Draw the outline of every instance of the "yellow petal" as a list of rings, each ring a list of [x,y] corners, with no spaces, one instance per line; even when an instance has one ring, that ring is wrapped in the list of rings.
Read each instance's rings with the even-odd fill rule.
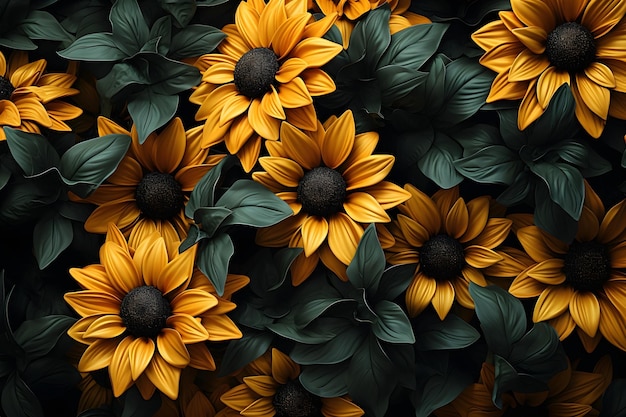
[[[273,1],[266,4],[263,11],[261,12],[258,26],[250,27],[250,30],[258,31],[258,36],[261,43],[259,46],[269,47],[275,34],[287,19],[287,14],[285,8],[285,1]]]
[[[268,115],[276,119],[284,120],[286,117],[286,115],[281,102],[277,91],[274,86],[270,86],[270,91],[264,94],[261,101],[261,110],[265,112]]]
[[[516,57],[511,67],[509,75],[509,82],[527,81],[535,79],[540,76],[540,74],[550,66],[548,58],[543,55],[537,55],[528,50],[524,50]]]
[[[233,410],[240,411],[244,409],[252,403],[258,398],[258,395],[244,384],[240,384],[231,389],[221,396],[220,399],[226,406],[232,408]]]
[[[394,156],[388,155],[371,155],[356,162],[344,170],[343,176],[346,181],[347,185],[346,189],[349,191],[368,187],[376,184],[383,180],[388,175],[392,168],[395,160]]]
[[[190,355],[190,359],[189,366],[198,369],[212,371],[216,370],[216,365],[214,360],[210,352],[205,343],[197,343],[195,344],[187,345],[187,349]]]
[[[114,295],[91,290],[84,290],[65,294],[64,299],[80,316],[84,317],[93,315],[112,314],[119,314],[120,310],[121,300]]]
[[[522,100],[518,113],[518,128],[522,130],[526,129],[529,125],[539,118],[544,112],[544,110],[539,103],[537,93],[537,87],[536,89],[537,80],[532,80],[529,85],[526,94]]]
[[[70,275],[80,284],[80,286],[87,290],[93,290],[97,292],[108,293],[115,291],[111,286],[106,274],[106,271],[102,265],[98,264],[94,264],[81,268],[70,268],[69,271]]]
[[[555,67],[549,67],[540,75],[537,85],[537,98],[540,106],[545,109],[548,105],[554,94],[555,94],[559,87],[566,83],[570,84],[570,76],[568,72],[559,70]]]
[[[321,409],[322,413],[325,417],[360,417],[364,415],[364,410],[347,399],[340,397],[335,397],[333,398],[322,398],[322,405]]]
[[[471,200],[466,205],[468,215],[467,228],[463,235],[458,238],[459,242],[464,243],[476,238],[484,229],[487,223],[489,215],[489,197],[480,197]]]
[[[327,238],[329,230],[328,222],[325,218],[318,216],[308,216],[302,225],[301,230],[305,256],[311,256]]]
[[[621,202],[610,208],[602,220],[598,234],[598,242],[605,244],[613,243],[621,238],[626,228],[626,201],[621,201]]]
[[[134,263],[128,251],[118,245],[111,242],[105,242],[100,251],[100,259],[106,270],[111,283],[119,292],[124,294],[129,292],[133,289],[143,285],[143,281],[140,276]]]
[[[205,328],[201,324],[200,322],[193,317],[186,314],[179,313],[168,317],[166,323],[180,334],[182,339],[185,344],[202,342],[208,340],[208,334]]]
[[[273,36],[271,41],[272,47],[279,60],[281,60],[287,56],[298,42],[302,39],[303,32],[310,17],[309,13],[305,13],[288,18],[273,32],[270,32],[270,36]]]
[[[291,123],[298,128],[309,131],[315,131],[318,127],[317,123],[318,123],[316,114],[315,109],[312,103],[303,107],[295,108],[285,108],[286,118],[287,122]]]
[[[262,44],[260,40],[258,28],[260,19],[259,13],[246,2],[241,2],[238,6],[235,15],[235,24],[240,36],[246,43],[247,49],[251,49],[257,47],[268,47],[270,44]]]
[[[465,259],[468,264],[475,268],[482,269],[489,267],[495,264],[504,258],[496,252],[490,249],[485,248],[480,246],[473,245],[465,248]]]
[[[85,230],[94,233],[105,233],[109,223],[114,223],[118,228],[122,229],[132,224],[141,214],[134,199],[132,200],[118,201],[114,201],[109,204],[104,204],[96,208],[91,214],[85,223]]]
[[[599,228],[599,223],[598,219],[595,215],[590,209],[583,205],[583,210],[582,210],[578,225],[578,230],[575,239],[580,242],[588,242],[596,238],[598,234]]]
[[[271,398],[267,397],[262,397],[255,401],[247,407],[240,412],[241,415],[247,417],[262,417],[273,416],[276,412]]]
[[[170,303],[174,314],[183,313],[195,317],[205,312],[218,304],[217,298],[211,294],[200,289],[190,288],[180,293],[173,298]]]
[[[437,281],[436,284],[437,287],[431,302],[440,319],[440,320],[444,320],[451,308],[455,297],[455,293],[453,285],[448,281]]]
[[[534,226],[522,227],[517,232],[517,237],[524,249],[533,260],[540,262],[554,258],[554,254],[546,244],[542,237],[542,232],[538,227]]]
[[[528,26],[537,26],[543,28],[546,32],[550,32],[555,28],[556,24],[555,16],[546,3],[542,0],[511,0],[511,7],[516,16],[524,23]]]
[[[328,244],[333,253],[343,264],[348,265],[354,256],[359,241],[363,233],[362,227],[357,224],[347,215],[343,213],[337,213],[330,218],[328,234]]]
[[[15,104],[9,100],[0,100],[0,125],[6,126],[19,127],[21,124],[21,119],[19,111]]]
[[[576,103],[575,112],[577,118],[579,122],[588,134],[597,139],[601,134],[604,128],[606,121],[593,112],[582,95],[579,86],[575,86],[571,89]],[[595,101],[599,110],[601,107],[600,101],[604,99],[600,97],[597,98],[589,97],[587,98]],[[585,94],[589,94],[592,92],[587,90]],[[607,90],[600,87],[598,86],[599,89]],[[580,78],[579,73],[576,78]],[[592,86],[591,91],[595,90]],[[582,78],[586,78],[584,75]],[[609,101],[610,99],[610,93],[609,95]]]
[[[120,316],[110,314],[99,317],[92,323],[85,332],[83,337],[87,338],[110,339],[121,335],[126,329],[126,328]]]
[[[539,297],[536,303],[533,314],[533,322],[540,322],[554,318],[566,312],[570,304],[570,301],[575,293],[569,286],[555,286],[546,288],[542,294]]]
[[[312,104],[313,102],[312,98],[303,80],[299,77],[295,77],[290,81],[280,85],[278,93],[282,106],[287,109],[300,108]]]
[[[626,3],[619,0],[590,0],[582,16],[581,24],[592,32],[595,38],[600,38],[612,29],[615,25],[621,21],[626,11]]]
[[[278,140],[279,134],[280,121],[270,116],[262,109],[260,100],[254,99],[251,103],[247,113],[248,117],[248,121],[255,132],[265,139],[272,140]],[[281,96],[281,103],[286,107],[285,103]]]
[[[564,263],[563,259],[554,258],[543,261],[528,269],[527,274],[538,281],[548,285],[558,285],[564,282],[565,278],[563,271]]]
[[[307,62],[299,58],[288,58],[280,67],[278,71],[275,76],[276,81],[282,84],[288,83],[296,77],[300,75],[307,67]]]
[[[289,381],[297,379],[300,374],[300,366],[293,361],[287,355],[275,348],[272,348],[272,377],[280,384],[287,384]]]
[[[44,127],[52,127],[52,122],[44,106],[39,101],[34,98],[26,96],[26,97],[17,99],[12,102],[17,106],[21,119],[31,120]]]
[[[276,181],[286,187],[297,187],[304,174],[302,167],[296,162],[290,159],[275,157],[259,157],[259,162],[265,171]]]
[[[270,376],[266,375],[256,375],[252,376],[248,376],[243,378],[243,382],[253,391],[259,395],[266,397],[273,397],[277,391],[276,389],[278,385],[276,381]]]
[[[222,127],[226,125],[234,119],[246,112],[251,104],[251,100],[247,97],[241,94],[237,94],[229,97],[222,105],[222,110],[219,117],[219,126]]]
[[[192,276],[196,250],[196,246],[195,246],[187,250],[177,256],[163,268],[156,283],[156,286],[165,296],[182,285]]]
[[[385,223],[391,220],[388,215],[374,197],[367,193],[363,192],[351,192],[346,198],[343,204],[343,207],[347,214],[354,220],[360,223]]]
[[[281,126],[281,141],[285,151],[289,156],[292,159],[303,168],[310,170],[320,165],[321,161],[321,152],[317,143],[307,135],[288,123],[283,123]]]
[[[178,397],[179,384],[181,369],[170,365],[157,353],[146,369],[145,374],[154,385],[163,393],[171,399],[174,400]]]
[[[138,337],[131,342],[128,348],[128,359],[129,359],[131,375],[133,380],[138,380],[152,359],[155,352],[155,344],[152,339],[145,337]]]
[[[597,84],[603,87],[611,89],[616,87],[616,80],[610,68],[602,63],[598,62],[593,62],[587,66],[584,71],[585,75],[592,81]]]
[[[420,272],[418,272],[407,289],[405,296],[405,300],[407,305],[407,309],[410,317],[415,317],[425,309],[430,303],[435,293],[437,286],[437,282],[432,278],[426,276]]]
[[[603,297],[598,299],[600,305],[601,313],[599,327],[600,333],[612,344],[622,350],[626,350],[626,321],[625,321],[622,313],[616,307]]]
[[[172,366],[182,368],[188,365],[190,361],[190,355],[185,346],[180,335],[175,329],[165,328],[157,335],[157,348],[159,353],[166,362]]]
[[[546,287],[545,285],[523,273],[516,277],[509,288],[509,292],[518,298],[527,298],[538,297],[543,291]]]
[[[240,339],[243,335],[235,323],[227,316],[223,314],[210,315],[203,319],[203,323],[209,334],[208,339],[210,341],[217,342],[236,339]]]
[[[311,68],[324,66],[327,63],[343,50],[342,46],[328,40],[321,38],[305,38],[294,47],[290,56],[300,58],[307,62],[308,66]]]
[[[21,66],[14,71],[10,76],[10,81],[14,88],[18,88],[35,84],[43,73],[46,67],[46,62],[43,58],[38,60]]]
[[[336,90],[336,86],[333,79],[325,72],[320,69],[308,69],[302,73],[301,77],[306,85],[310,95],[314,97],[329,94]]]
[[[532,27],[515,28],[512,32],[529,50],[531,52],[536,55],[544,53],[546,48],[547,32],[543,28],[534,26]]]
[[[412,197],[403,204],[399,206],[399,209],[422,225],[428,232],[431,237],[441,232],[442,224],[441,216],[437,207],[433,201],[424,193],[412,185],[407,183],[404,188],[411,193]]]
[[[202,81],[205,82],[219,85],[229,83],[234,81],[234,75],[235,65],[227,62],[217,62],[209,67],[204,73],[202,77]]]
[[[321,148],[322,158],[326,166],[332,169],[335,169],[344,162],[352,150],[355,138],[355,126],[352,112],[348,110],[341,115],[336,121],[329,126],[325,133]]]
[[[363,190],[375,198],[382,208],[386,210],[393,208],[406,201],[411,197],[411,194],[392,182],[386,181],[382,181],[378,183],[368,187]]]
[[[469,214],[463,198],[459,198],[454,204],[448,213],[445,219],[445,229],[447,234],[455,239],[458,239],[465,234],[469,223]]]
[[[109,367],[109,376],[110,378],[114,396],[119,397],[132,386],[133,382],[130,362],[129,357],[129,348],[135,337],[127,336],[119,343],[111,360]]]
[[[576,74],[576,87],[582,99],[589,109],[598,116],[603,119],[606,120],[608,113],[610,98],[610,91],[606,88],[594,82],[585,75],[580,74]]]
[[[598,300],[592,292],[582,291],[575,291],[569,305],[570,314],[578,326],[590,337],[594,337],[598,329],[600,317],[600,308]]]
[[[80,372],[90,372],[105,368],[110,365],[111,361],[119,340],[117,339],[99,339],[89,345],[81,357],[78,367]]]

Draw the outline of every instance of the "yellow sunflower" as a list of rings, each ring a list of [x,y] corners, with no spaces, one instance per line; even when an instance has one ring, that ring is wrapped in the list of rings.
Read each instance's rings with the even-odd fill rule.
[[[209,155],[209,149],[200,149],[201,128],[191,129],[185,132],[180,118],[176,117],[159,133],[153,133],[140,146],[135,126],[129,132],[106,118],[100,117],[98,121],[98,130],[100,137],[110,133],[127,134],[132,137],[131,146],[115,172],[89,197],[80,201],[92,203],[98,206],[85,222],[85,230],[94,233],[106,233],[108,225],[111,221],[127,235],[132,233],[141,236],[149,235],[156,230],[166,238],[166,242],[182,240],[186,237],[191,221],[185,217],[184,207],[193,188],[206,172],[219,163],[224,155]]]
[[[492,401],[491,396],[495,382],[495,367],[491,364],[483,363],[479,382],[469,386],[454,400],[449,404],[435,411],[436,417],[469,417],[473,416],[490,417],[526,417],[530,416],[563,417],[597,416],[599,411],[594,407],[596,401],[600,398],[611,382],[612,378],[612,367],[610,357],[606,356],[598,361],[592,372],[587,372],[575,370],[571,366],[555,375],[548,383],[548,391],[533,393],[510,392],[503,394],[504,407],[499,410]]]
[[[286,355],[275,348],[251,363],[247,368],[249,376],[243,377],[243,383],[231,389],[221,396],[221,401],[228,407],[218,412],[217,417],[234,416],[296,416],[353,417],[361,417],[365,412],[346,397],[323,398],[315,396],[306,390],[297,379],[300,373],[300,366],[294,362]]]
[[[16,51],[11,54],[8,63],[4,55],[0,51],[0,127],[6,126],[33,133],[41,133],[41,127],[57,131],[72,131],[65,121],[74,119],[82,114],[82,109],[62,101],[60,99],[78,94],[79,90],[71,88],[76,79],[75,75],[67,73],[45,73],[47,62],[43,58],[29,63],[27,51]],[[0,128],[0,140],[6,140],[4,131]]]
[[[349,44],[349,39],[356,22],[366,13],[377,8],[386,3],[388,3],[391,9],[391,14],[389,23],[390,33],[393,34],[403,29],[417,24],[432,23],[430,19],[424,16],[408,11],[411,1],[406,0],[315,0],[315,4],[320,11],[327,16],[337,12],[338,18],[335,24],[342,35],[343,47],[346,50]]]
[[[181,369],[188,366],[199,369],[215,370],[215,362],[205,342],[227,340],[242,337],[236,325],[224,314],[235,307],[232,303],[213,294],[208,280],[193,273],[196,248],[194,247],[180,254],[175,250],[168,249],[163,238],[156,233],[146,237],[136,249],[129,247],[121,231],[110,223],[105,242],[99,251],[102,264],[70,269],[70,273],[84,290],[64,294],[65,301],[82,317],[69,329],[68,334],[77,341],[88,346],[82,355],[78,365],[79,372],[93,372],[107,368],[114,396],[119,397],[135,383],[144,399],[150,398],[157,389],[171,399],[177,399]],[[236,281],[246,281],[247,277],[237,276]]]
[[[623,17],[626,12],[626,2],[619,0],[511,0],[512,11],[503,11],[499,13],[500,20],[490,22],[472,35],[472,39],[486,52],[479,60],[483,65],[498,73],[492,85],[487,102],[522,99],[518,114],[518,127],[522,130],[542,115],[556,90],[565,83],[569,84],[576,103],[575,113],[579,122],[590,135],[597,139],[602,132],[612,104],[611,93],[626,93],[626,21]],[[624,107],[626,99],[620,96],[618,107]],[[616,112],[616,116],[626,116],[626,113]]]
[[[356,135],[353,114],[348,110],[338,118],[334,116],[330,118],[314,132],[304,132],[288,123],[281,125],[281,142],[268,142],[267,146],[270,156],[259,158],[259,162],[265,171],[253,172],[253,179],[261,183],[290,205],[295,215],[275,225],[257,231],[256,242],[262,246],[277,247],[301,247],[305,250],[292,264],[292,283],[298,286],[309,276],[320,260],[340,277],[347,280],[345,270],[355,254],[357,245],[364,231],[364,224],[389,222],[390,218],[385,211],[407,200],[411,195],[398,186],[384,179],[392,169],[395,158],[390,155],[371,155],[378,142],[378,133],[368,132]]]
[[[387,261],[392,264],[417,264],[414,277],[406,292],[405,298],[409,314],[412,318],[424,310],[431,303],[441,320],[445,318],[456,299],[462,307],[473,309],[474,305],[469,293],[469,281],[482,286],[488,285],[482,271],[488,267],[497,276],[497,263],[505,258],[495,250],[508,236],[512,221],[506,218],[494,217],[490,210],[491,199],[487,197],[478,197],[466,203],[459,195],[458,187],[437,191],[431,198],[408,183],[405,188],[413,197],[398,207],[400,213],[389,228],[395,240],[395,244],[387,250]]]
[[[224,141],[229,152],[239,158],[245,171],[249,172],[255,164],[260,152],[262,139],[277,140],[281,121],[285,120],[301,129],[314,131],[318,125],[312,97],[328,94],[335,90],[334,80],[319,68],[328,62],[342,50],[341,46],[321,37],[333,24],[337,14],[328,15],[317,22],[307,10],[307,0],[270,0],[267,4],[262,0],[250,0],[240,2],[235,14],[235,24],[228,24],[222,29],[228,36],[218,47],[219,53],[202,55],[195,64],[203,74],[202,82],[192,94],[189,101],[200,106],[196,114],[196,120],[205,120],[202,147],[209,147]]]
[[[586,183],[586,197],[574,242],[566,244],[534,225],[521,227],[516,230],[517,237],[523,248],[534,261],[532,265],[520,273],[512,283],[509,292],[519,298],[538,297],[533,314],[533,322],[547,321],[555,328],[561,340],[567,338],[575,328],[587,352],[592,352],[603,337],[621,349],[626,351],[626,318],[622,310],[626,300],[626,274],[623,270],[626,266],[626,200],[619,203],[606,212],[602,202],[591,188]]]

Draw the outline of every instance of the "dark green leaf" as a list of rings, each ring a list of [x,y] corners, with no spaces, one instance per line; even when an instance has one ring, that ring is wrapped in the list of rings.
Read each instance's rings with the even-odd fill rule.
[[[89,61],[110,62],[119,61],[127,57],[126,53],[119,48],[113,38],[112,34],[108,33],[91,33],[77,39],[67,48],[57,52],[62,57],[70,60]]]
[[[363,58],[362,67],[367,70],[374,71],[378,66],[378,62],[389,45],[391,38],[389,27],[390,7],[386,3],[381,6],[369,12],[364,19],[358,21],[351,34],[347,53],[350,58],[351,62],[356,62]]]
[[[419,69],[435,52],[442,38],[448,27],[448,24],[436,23],[430,24],[423,24],[411,26],[392,35],[389,46],[382,58],[381,57],[380,66],[391,65],[398,65],[413,70]]]
[[[208,238],[212,237],[227,217],[231,215],[234,212],[224,207],[215,206],[217,207],[199,207],[194,213],[194,220],[197,225],[199,225]]]
[[[575,110],[576,104],[570,89],[569,84],[563,84],[555,93],[552,97],[550,103],[541,117],[528,128],[529,145],[541,146],[549,143],[554,142],[555,138],[572,138],[576,134],[578,129],[576,121]]]
[[[456,170],[454,166],[454,160],[460,158],[462,151],[459,145],[443,133],[439,132],[435,132],[435,140],[432,146],[422,158],[417,162],[420,171],[440,187],[447,189],[459,184],[464,179]]]
[[[134,122],[137,131],[140,144],[142,144],[152,132],[163,126],[174,117],[179,103],[179,97],[176,95],[167,95],[159,94],[149,89],[145,89],[139,93],[132,96],[128,103],[128,110]]]
[[[447,373],[432,375],[422,390],[415,390],[412,398],[415,409],[415,417],[429,417],[433,411],[449,403],[453,400],[468,386],[473,382],[472,377],[456,368],[450,366]]]
[[[209,239],[204,239],[200,244],[197,256],[197,266],[209,279],[213,285],[218,295],[223,295],[228,272],[228,266],[231,258],[234,252],[234,247],[230,236],[224,233],[220,233]]]
[[[170,51],[172,58],[177,59],[200,56],[212,52],[227,35],[216,28],[206,25],[194,24],[186,27],[172,37],[172,41],[170,47]]]
[[[474,154],[487,147],[495,145],[502,145],[503,143],[498,128],[494,126],[482,123],[478,123],[467,128],[458,130],[451,133],[452,137],[463,147],[463,156],[467,157]]]
[[[20,374],[24,381],[31,387],[41,392],[42,389],[47,389],[57,391],[72,389],[77,384],[81,381],[81,376],[77,369],[69,363],[60,358],[49,355],[28,362]]]
[[[14,333],[15,339],[18,343],[27,353],[33,357],[41,357],[47,354],[56,345],[58,341],[66,332],[77,319],[71,317],[60,315],[51,315],[35,319],[24,321]]]
[[[219,370],[221,376],[227,375],[236,371],[242,368],[265,353],[269,348],[274,338],[273,333],[244,329],[242,329],[243,335],[242,339],[231,340],[227,345]]]
[[[405,264],[403,265],[394,265],[388,268],[383,272],[376,295],[377,299],[393,300],[405,291],[413,278],[416,267],[416,264]]]
[[[196,0],[159,0],[159,3],[162,8],[173,16],[179,26],[183,27],[187,26],[193,17],[196,11]]]
[[[20,32],[16,31],[10,32],[6,32],[0,36],[0,46],[3,46],[7,48],[21,50],[26,50],[28,51],[37,49],[37,45],[30,40],[27,36]]]
[[[511,185],[496,198],[498,202],[506,206],[513,206],[523,201],[529,194],[532,189],[533,179],[532,181],[531,175],[528,170],[520,171]]]
[[[109,19],[112,25],[112,36],[118,48],[124,52],[127,56],[131,56],[138,52],[149,39],[149,29],[144,18],[141,10],[136,0],[117,0],[112,6]]]
[[[548,390],[548,385],[526,373],[518,373],[513,366],[504,359],[498,355],[494,355],[495,379],[492,394],[492,400],[497,407],[503,408],[502,394],[511,391],[523,393],[536,393]]]
[[[59,157],[56,151],[50,144],[46,138],[38,134],[25,132],[7,127],[3,127],[10,152],[17,163],[27,176],[32,176],[46,171],[59,165]]]
[[[421,350],[437,350],[460,349],[470,346],[480,338],[479,332],[472,326],[454,314],[448,314],[443,321],[433,314],[421,314],[415,321],[415,330],[417,337],[416,347]]]
[[[40,269],[44,269],[58,257],[71,243],[73,239],[73,230],[71,221],[61,216],[58,212],[52,211],[40,218],[35,225],[33,232],[33,244],[34,254]]]
[[[294,320],[297,326],[302,327],[306,326],[330,309],[344,303],[355,304],[355,301],[351,299],[341,298],[326,298],[322,299],[317,299],[306,302],[306,303],[297,305],[294,309]]]
[[[171,18],[170,16],[163,16],[156,20],[152,26],[150,30],[149,38],[152,40],[157,41],[157,46],[155,52],[164,55],[168,55],[170,50],[172,25]],[[142,50],[146,50],[146,43],[142,48]]]
[[[415,337],[409,320],[404,311],[396,304],[387,300],[380,300],[374,307],[374,311],[378,318],[372,325],[372,331],[377,338],[388,343],[415,343]]]
[[[375,226],[371,223],[364,232],[359,242],[354,258],[348,266],[346,272],[351,283],[357,288],[365,288],[368,293],[375,294],[378,288],[380,280],[386,265],[385,257],[378,238]]]
[[[2,391],[1,400],[2,408],[8,417],[43,417],[44,413],[39,400],[31,390],[17,374],[13,373],[7,380]]]
[[[623,392],[626,392],[626,379],[621,378],[613,380],[613,381],[606,390],[602,398],[602,405],[599,417],[626,417],[626,397]]]
[[[584,180],[578,169],[568,164],[558,162],[555,163],[540,162],[530,166],[530,169],[544,181],[548,188],[551,199],[556,203],[571,217],[577,221],[580,217],[584,201]]]
[[[153,417],[161,405],[161,397],[158,393],[154,393],[150,399],[146,400],[143,398],[136,386],[134,386],[127,390],[124,396],[124,408],[121,417]]]
[[[230,209],[233,213],[222,222],[222,226],[237,225],[251,226],[259,228],[271,226],[293,215],[293,211],[290,206],[261,184],[251,180],[242,179],[235,182],[220,198],[216,203],[217,206],[222,206]]]
[[[536,323],[531,330],[524,335],[513,347],[507,360],[519,371],[530,374],[546,383],[557,373],[567,368],[568,364],[566,355],[560,343],[558,335],[552,326],[544,322],[540,323]]]
[[[0,224],[4,222],[13,226],[37,219],[45,211],[46,207],[57,201],[63,189],[58,182],[57,177],[50,174],[47,178],[27,179],[19,179],[12,183],[3,190],[2,198],[0,198]]]
[[[383,105],[388,106],[392,106],[397,101],[409,94],[420,82],[424,80],[426,73],[417,71],[396,65],[388,65],[377,69],[376,75],[379,85]]]
[[[488,346],[492,352],[503,357],[508,357],[511,351],[513,344],[520,340],[526,331],[526,316],[521,302],[503,289],[494,285],[490,285],[485,288],[470,282],[469,290],[475,305],[475,310]]]
[[[31,10],[26,19],[22,21],[20,28],[32,39],[37,39],[63,41],[73,41],[74,37],[67,32],[51,14],[45,11],[37,10]]]
[[[147,80],[151,90],[155,93],[168,96],[177,94],[190,89],[200,83],[201,77],[199,70],[195,67],[191,65],[168,58],[158,53],[145,51],[135,55],[132,59],[133,65],[140,70],[143,79]]]
[[[101,185],[108,177],[114,173],[129,148],[131,141],[130,136],[122,134],[110,134],[101,137],[83,141],[76,144],[63,154],[60,161],[59,168],[65,183],[80,197],[85,198]]]
[[[520,160],[518,155],[504,146],[498,145],[488,146],[469,156],[454,161],[454,165],[460,174],[468,178],[479,183],[498,184],[510,185],[514,182],[519,173],[523,171],[525,166],[524,162]]]
[[[195,211],[201,207],[210,207],[214,206],[214,201],[215,189],[223,171],[228,171],[234,164],[237,159],[231,156],[226,156],[214,167],[203,176],[193,189],[188,202],[185,207],[185,214],[188,218],[193,219]]]
[[[300,343],[295,345],[290,354],[291,358],[296,362],[303,365],[329,365],[339,363],[351,358],[361,343],[366,340],[367,334],[363,332],[357,327],[352,326],[347,328],[329,341],[319,344],[308,344]]]
[[[272,291],[280,287],[284,282],[287,277],[291,265],[298,255],[299,255],[303,252],[303,248],[284,248],[275,254],[274,259],[274,264],[278,273],[279,280],[273,285],[269,288],[267,288],[267,291]]]
[[[302,371],[299,377],[299,380],[305,389],[313,394],[323,398],[330,398],[343,396],[348,393],[348,388],[349,366],[348,361],[339,364],[329,365],[321,365],[303,366]]]
[[[197,225],[192,224],[185,240],[180,243],[179,250],[179,254],[187,250],[197,243],[204,239],[210,238],[204,231],[199,229]]]
[[[578,228],[578,222],[574,219],[557,204],[551,198],[548,188],[544,183],[537,180],[535,187],[535,193],[534,198],[535,202],[534,221],[536,225],[564,242],[570,242],[573,240]]]

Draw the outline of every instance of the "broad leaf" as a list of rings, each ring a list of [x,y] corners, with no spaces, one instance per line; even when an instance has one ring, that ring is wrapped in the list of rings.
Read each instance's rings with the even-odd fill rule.
[[[367,334],[362,332],[358,327],[351,326],[327,342],[319,344],[308,344],[300,343],[295,345],[290,354],[291,358],[296,362],[303,365],[328,365],[340,363],[352,357],[355,352],[359,347],[367,338]]]
[[[215,192],[216,187],[221,177],[223,171],[228,171],[234,164],[237,159],[231,156],[226,156],[215,166],[204,175],[196,185],[192,191],[188,202],[185,207],[185,214],[188,218],[193,219],[195,211],[201,207],[210,207],[214,206]]]
[[[206,237],[212,237],[222,224],[226,218],[234,212],[224,207],[215,206],[217,207],[201,207],[196,210],[194,214],[194,220],[196,224],[200,226],[202,230],[206,235]]]
[[[511,185],[514,182],[518,174],[524,170],[525,164],[520,160],[518,155],[504,146],[498,145],[493,145],[484,148],[469,156],[454,161],[454,166],[463,176],[479,183]]]
[[[417,337],[416,348],[420,350],[438,350],[461,349],[470,346],[480,338],[479,332],[472,326],[454,314],[448,314],[442,322],[435,314],[422,313],[415,320],[415,330]]]
[[[112,25],[112,36],[118,48],[130,57],[139,51],[149,39],[149,29],[144,18],[141,10],[136,0],[117,0],[112,6],[109,19]]]
[[[392,35],[389,46],[382,58],[381,57],[380,66],[389,65],[398,65],[413,70],[419,69],[435,52],[442,38],[448,27],[448,24],[436,23],[426,24],[415,25],[402,30]]]
[[[455,170],[454,161],[460,157],[462,153],[460,146],[446,135],[440,132],[436,132],[434,141],[431,147],[422,158],[420,158],[417,164],[422,173],[437,184],[439,187],[447,189],[459,184],[464,178]]]
[[[128,103],[128,110],[134,122],[138,135],[139,143],[142,144],[152,132],[163,126],[174,117],[178,107],[179,99],[178,95],[165,95],[156,93],[149,89],[145,89],[132,97]]]
[[[74,37],[68,33],[52,15],[46,11],[36,10],[31,10],[26,19],[23,20],[20,28],[32,39],[37,39],[63,41],[70,42],[74,40]]]
[[[50,265],[71,243],[73,239],[73,231],[72,222],[59,214],[58,212],[52,211],[40,218],[35,225],[33,232],[33,244],[34,254],[40,269],[43,269]]]
[[[602,398],[602,405],[599,417],[626,417],[626,397],[623,392],[626,392],[626,379],[621,378],[613,380],[613,381],[606,390]]]
[[[299,381],[305,389],[313,394],[323,398],[330,398],[343,396],[348,393],[349,362],[347,361],[341,363],[332,365],[321,365],[303,366],[302,371],[299,377]]]
[[[173,16],[179,26],[183,27],[187,26],[193,17],[196,11],[196,0],[159,0],[159,3],[162,8]]]
[[[120,49],[114,40],[112,34],[108,33],[91,33],[77,39],[67,48],[57,52],[62,57],[69,60],[88,61],[111,62],[119,61],[127,57],[126,53]]]
[[[213,285],[218,295],[223,295],[228,272],[228,266],[231,258],[234,252],[234,247],[230,236],[224,233],[220,233],[209,239],[204,239],[200,244],[196,262],[198,267],[209,279]]]
[[[373,72],[378,66],[378,62],[389,45],[391,38],[389,27],[390,7],[386,4],[384,4],[368,13],[365,18],[358,21],[351,34],[347,53],[351,61],[355,62],[363,58],[362,64],[364,69],[369,70]]]
[[[59,165],[59,157],[56,151],[50,144],[46,138],[38,134],[25,132],[7,127],[3,127],[10,152],[17,163],[27,176],[31,176],[39,174]]]
[[[38,399],[35,395],[22,379],[16,373],[12,373],[5,382],[1,397],[1,406],[7,416],[32,417],[44,417],[43,409]]]
[[[222,361],[220,365],[219,372],[221,376],[225,376],[242,368],[262,355],[268,350],[274,338],[272,333],[246,329],[242,329],[243,335],[242,339],[231,340],[226,347]]]
[[[380,340],[390,343],[405,343],[410,344],[415,343],[415,337],[409,320],[405,312],[396,304],[387,300],[380,300],[374,307],[374,311],[377,316],[377,318],[372,325],[372,332]]]
[[[579,220],[584,202],[584,180],[578,169],[568,164],[558,162],[554,163],[540,162],[530,166],[531,170],[544,181],[548,188],[551,199],[556,203],[571,217],[575,220]]]
[[[184,28],[173,36],[170,46],[171,57],[175,59],[179,59],[198,56],[212,52],[226,36],[224,32],[207,25],[194,24]]]
[[[378,239],[376,229],[374,225],[370,224],[363,233],[358,245],[353,259],[348,266],[346,272],[351,283],[357,288],[362,288],[366,289],[367,293],[372,295],[376,294],[380,280],[386,265],[385,256]]]

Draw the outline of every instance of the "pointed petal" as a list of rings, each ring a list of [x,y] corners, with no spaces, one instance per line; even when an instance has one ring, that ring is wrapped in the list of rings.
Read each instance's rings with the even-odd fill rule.
[[[421,313],[430,303],[434,295],[437,288],[437,282],[432,278],[426,276],[420,272],[418,272],[407,289],[405,296],[408,312],[410,317],[414,317]]]
[[[348,265],[354,256],[359,241],[363,233],[362,227],[357,224],[347,215],[343,213],[337,213],[331,217],[329,221],[328,242],[331,250],[340,261],[346,265]]]
[[[175,367],[182,368],[188,365],[190,361],[190,355],[185,346],[179,333],[175,329],[164,328],[157,336],[157,348],[159,353],[167,363]]]
[[[304,177],[304,172],[301,166],[296,162],[290,159],[275,157],[259,157],[259,163],[272,178],[284,186],[293,188],[298,187],[300,180]]]
[[[272,348],[272,375],[276,382],[280,384],[285,384],[292,380],[297,379],[300,374],[300,366],[293,361],[287,355],[275,348]]]
[[[154,385],[163,393],[171,399],[174,400],[178,397],[179,389],[179,384],[181,369],[170,365],[157,353],[146,369],[145,374]]]
[[[111,314],[102,316],[93,321],[93,322],[84,333],[83,338],[111,339],[121,335],[126,329],[126,328],[120,316]]]
[[[254,99],[251,103],[247,113],[248,117],[248,121],[255,132],[265,139],[272,140],[278,140],[279,134],[280,120],[274,118],[268,114],[262,109],[260,100]],[[285,104],[281,96],[281,101],[284,107]]]
[[[109,366],[112,358],[119,342],[119,339],[99,339],[89,345],[82,355],[78,366],[79,372],[90,372],[105,368]]]
[[[308,216],[302,225],[301,230],[305,256],[311,256],[327,238],[329,230],[328,222],[325,218],[317,216]]]
[[[555,286],[546,288],[537,300],[533,314],[533,322],[540,322],[554,318],[566,312],[570,304],[570,301],[575,293],[569,286]]]
[[[128,357],[130,364],[131,375],[133,380],[138,380],[152,359],[155,352],[155,344],[152,339],[145,337],[140,337],[134,339],[130,344],[128,348]]]
[[[193,317],[186,314],[179,313],[169,317],[166,322],[169,327],[171,327],[179,333],[182,339],[184,344],[197,343],[208,340],[208,334],[205,328],[201,324],[200,322]]]
[[[354,119],[351,111],[346,111],[333,123],[327,128],[321,146],[322,159],[328,168],[335,169],[344,162],[352,150],[354,144],[355,134],[355,128]]]
[[[343,204],[344,209],[349,216],[354,220],[360,223],[385,223],[391,220],[389,216],[376,200],[376,199],[369,194],[364,192],[351,192],[346,198]]]
[[[593,337],[595,336],[598,329],[600,317],[600,308],[598,300],[593,293],[584,291],[575,291],[569,305],[570,314],[576,323],[588,336]]]
[[[437,287],[431,302],[440,319],[440,320],[444,320],[451,308],[455,297],[455,293],[453,285],[448,281],[437,281],[436,285]]]

